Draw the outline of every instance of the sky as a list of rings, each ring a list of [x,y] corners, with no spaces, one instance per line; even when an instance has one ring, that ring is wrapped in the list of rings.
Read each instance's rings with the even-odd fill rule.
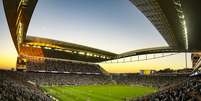
[[[117,53],[125,52],[131,50],[152,47],[163,46],[167,46],[167,44],[156,29],[152,25],[142,13],[138,11],[136,7],[130,2],[127,0],[58,0],[43,0],[39,0],[34,13],[32,17],[32,21],[29,27],[30,27],[28,31],[28,35],[37,36],[56,39],[74,43],[76,43],[93,47]]]
[[[15,57],[17,57],[17,53],[12,40],[11,37],[8,26],[4,12],[3,3],[2,5],[2,0],[0,2],[0,68],[3,69],[8,69],[12,68],[16,66],[16,62],[17,58]]]
[[[42,37],[69,42],[75,43],[92,47],[116,53],[121,53],[132,50],[153,47],[164,46],[168,46],[167,44],[160,34],[146,17],[128,0],[39,0],[37,4],[28,29],[27,35]],[[121,64],[101,64],[105,69],[111,72],[132,72],[150,66],[150,68],[163,68],[165,67],[180,68],[185,66],[184,58],[184,54],[177,54],[177,55],[169,57],[162,59],[153,60],[135,63]],[[3,68],[15,67],[17,53],[14,47],[9,31],[4,12],[3,7],[2,1],[0,1],[0,67]],[[190,55],[188,53],[189,66],[191,66]],[[165,62],[158,63],[163,60]]]

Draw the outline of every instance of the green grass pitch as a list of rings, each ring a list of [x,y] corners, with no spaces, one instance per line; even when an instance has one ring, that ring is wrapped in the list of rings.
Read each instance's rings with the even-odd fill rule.
[[[156,88],[139,86],[117,85],[90,85],[88,86],[42,86],[43,90],[44,90],[49,94],[53,96],[59,100],[60,101],[122,101],[124,97],[125,98],[132,98],[142,96],[146,94],[149,94],[154,92],[158,90]]]

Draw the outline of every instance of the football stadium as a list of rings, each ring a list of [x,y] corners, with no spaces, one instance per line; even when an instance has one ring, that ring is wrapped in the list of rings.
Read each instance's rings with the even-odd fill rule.
[[[1,0],[0,19],[0,73],[0,101],[201,101],[201,44],[201,27],[201,11],[201,0]]]

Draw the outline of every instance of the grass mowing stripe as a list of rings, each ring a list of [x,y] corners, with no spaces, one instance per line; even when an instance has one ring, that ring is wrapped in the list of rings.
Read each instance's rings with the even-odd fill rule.
[[[147,94],[155,92],[157,89],[149,87],[138,86],[134,85],[133,86],[127,85],[90,85],[88,86],[52,86],[50,87],[46,86],[42,86],[47,92],[57,98],[61,101],[122,101],[123,98],[132,98],[142,96],[145,94]]]
[[[59,87],[58,90],[59,88],[62,92],[63,90],[63,94],[71,98],[72,100],[74,97],[75,101],[81,101],[79,100],[84,101],[85,99],[85,98],[81,96],[80,95],[78,92],[76,93],[71,89],[65,89],[65,91],[63,87]],[[66,99],[62,100],[60,101],[66,101],[64,100]],[[78,97],[78,95],[79,95],[79,96]]]
[[[63,93],[65,90],[62,90],[57,87],[49,87],[51,88],[47,88],[53,91],[48,93],[49,94],[53,96],[59,100],[59,101],[63,101],[64,98],[66,101],[80,101],[75,99],[76,96],[73,96],[69,94],[67,95]]]
[[[91,101],[92,98],[95,99],[102,101],[114,101],[114,99],[103,96],[100,95],[95,93],[89,92],[74,88],[75,87],[71,88],[68,87],[67,89],[70,90],[76,94],[79,95],[79,98],[84,98],[85,100],[86,101],[87,99]],[[66,88],[65,86],[64,88]]]
[[[78,90],[84,92],[82,93],[86,93],[87,92],[89,96],[93,98],[93,97],[98,98],[104,100],[111,101],[115,101],[113,100],[117,101],[119,98],[120,100],[120,98],[116,96],[111,96],[114,94],[108,94],[109,92],[106,91],[105,87],[108,89],[108,87],[106,86],[102,87],[103,86],[95,86],[95,89],[94,86],[79,86],[77,87],[73,87],[73,88],[77,90],[78,88]],[[70,88],[72,87],[66,87],[68,88],[66,89]],[[103,92],[100,92],[101,91]]]

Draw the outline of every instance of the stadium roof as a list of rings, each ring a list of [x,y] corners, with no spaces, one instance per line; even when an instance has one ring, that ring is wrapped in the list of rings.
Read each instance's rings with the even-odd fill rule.
[[[165,46],[163,47],[156,47],[141,49],[135,50],[123,53],[118,55],[119,58],[122,58],[131,56],[140,55],[146,54],[161,53],[176,52],[183,52],[176,49],[174,49],[170,47]]]
[[[200,38],[201,36],[199,33],[201,32],[200,26],[201,24],[201,18],[200,20],[201,12],[200,14],[201,6],[200,8],[201,1],[199,0],[129,0],[152,22],[152,23],[158,30],[167,42],[168,43],[170,47],[180,50],[193,51],[200,51],[201,49],[200,45],[197,44],[201,42]]]
[[[26,43],[30,43],[28,44],[32,43],[41,43],[48,44],[59,47],[65,49],[70,49],[76,51],[90,52],[93,53],[104,55],[112,57],[116,56],[117,54],[102,50],[93,48],[91,47],[80,45],[72,43],[61,41],[51,39],[45,38],[35,37],[31,36],[27,36],[25,42]],[[39,45],[41,44],[37,44]]]
[[[26,37],[26,33],[35,7],[38,0],[3,0],[4,8],[12,37],[17,50],[18,52],[23,42],[35,42],[46,43],[65,48],[69,48],[74,49],[81,51],[86,51],[104,55],[109,56],[113,56],[113,58],[118,58],[136,55],[152,53],[167,52],[172,52],[195,51],[201,51],[201,46],[198,44],[201,43],[200,37],[201,37],[200,33],[201,31],[200,27],[201,23],[200,17],[201,15],[200,11],[201,7],[200,8],[201,1],[199,0],[142,0],[130,0],[152,23],[157,29],[167,42],[170,47],[160,47],[136,50],[124,53],[118,55],[113,53],[89,47],[71,43],[60,41],[42,38],[36,37]]]
[[[38,0],[3,0],[4,8],[8,24],[13,41],[16,48],[19,53],[20,44],[22,44],[24,39],[25,39],[29,24],[30,21],[35,7]]]
[[[184,15],[185,17],[187,30],[188,38],[189,51],[193,50],[198,51],[200,51],[201,50],[201,46],[199,45],[201,42],[200,37],[201,39],[201,27],[200,29],[201,23],[201,14],[200,9],[201,11],[201,5],[200,7],[201,1],[199,0],[182,0],[182,6],[184,11]]]

